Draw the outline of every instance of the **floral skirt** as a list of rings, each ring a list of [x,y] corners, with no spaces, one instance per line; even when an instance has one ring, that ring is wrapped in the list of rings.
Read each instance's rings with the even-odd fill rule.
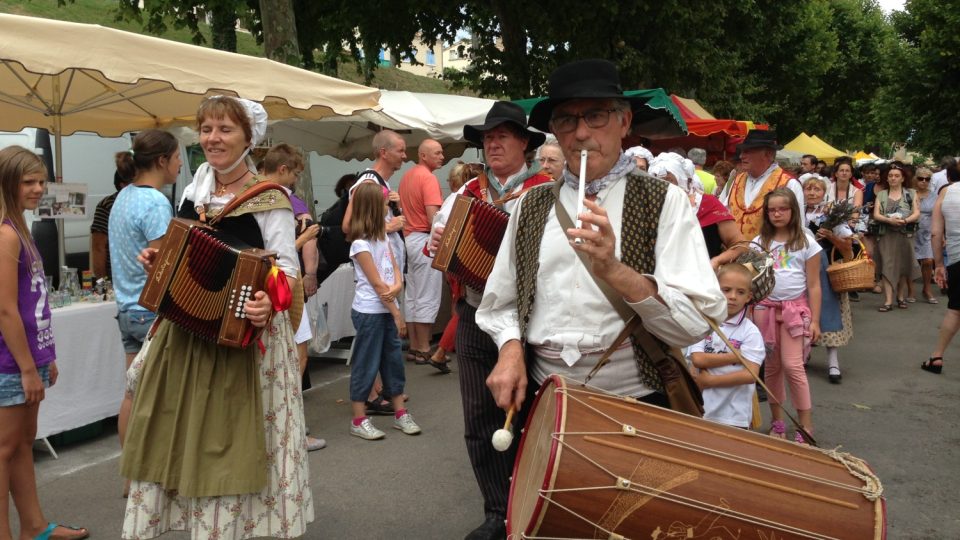
[[[846,346],[852,338],[853,332],[852,313],[848,293],[843,293],[839,295],[840,299],[840,313],[842,324],[841,330],[829,332],[827,331],[822,332],[819,342],[820,345],[827,347],[839,347]]]
[[[283,312],[276,315],[262,337],[266,350],[260,359],[259,370],[267,456],[268,480],[266,487],[258,493],[211,497],[188,498],[167,490],[160,484],[136,481],[131,482],[121,537],[128,540],[139,540],[157,537],[169,531],[190,531],[191,540],[238,540],[264,537],[295,538],[305,534],[307,524],[314,520],[314,512],[310,487],[298,357],[288,314]],[[149,340],[134,361],[127,375],[127,390],[135,393],[149,346]]]

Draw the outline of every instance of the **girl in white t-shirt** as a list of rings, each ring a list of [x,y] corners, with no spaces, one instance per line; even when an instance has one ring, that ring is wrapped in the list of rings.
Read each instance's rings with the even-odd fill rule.
[[[718,272],[718,280],[728,305],[728,318],[719,328],[747,362],[744,366],[715,331],[686,351],[692,363],[699,371],[695,376],[698,385],[702,390],[704,405],[704,418],[735,427],[749,428],[753,417],[754,376],[758,373],[765,356],[765,348],[762,336],[756,326],[746,316],[746,307],[752,298],[751,287],[752,272],[741,264],[733,263],[722,266]]]
[[[406,325],[396,300],[403,288],[402,275],[397,259],[386,236],[386,200],[379,184],[370,182],[360,184],[353,193],[349,237],[351,241],[350,256],[354,263],[356,286],[351,315],[356,332],[351,363],[350,397],[353,415],[351,434],[369,440],[384,438],[385,434],[374,426],[365,414],[366,402],[379,372],[383,385],[383,395],[392,402],[395,413],[394,427],[410,435],[420,434],[420,429],[404,407],[403,397],[405,377],[400,338],[406,334]]]
[[[797,411],[800,423],[808,433],[813,433],[810,390],[803,364],[811,344],[819,340],[819,327],[821,299],[820,280],[820,247],[813,235],[803,225],[804,215],[795,196],[790,190],[781,188],[766,194],[763,205],[763,221],[760,233],[754,240],[774,256],[775,286],[769,296],[754,308],[754,321],[761,331],[768,353],[765,364],[765,381],[772,395],[769,402],[772,418],[770,434],[775,437],[786,438],[782,407],[785,400],[784,377],[789,384],[792,402]],[[797,442],[805,442],[799,430],[793,439]]]

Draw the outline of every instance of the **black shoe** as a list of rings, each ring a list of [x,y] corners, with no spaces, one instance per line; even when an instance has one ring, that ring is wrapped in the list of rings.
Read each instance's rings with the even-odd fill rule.
[[[504,540],[506,537],[505,519],[498,517],[488,517],[482,524],[467,535],[464,540]]]
[[[367,401],[366,404],[365,415],[394,415],[395,412],[392,404],[384,400],[379,394],[374,401]]]
[[[840,384],[842,379],[842,374],[838,368],[830,368],[828,375],[829,382],[833,384]]]

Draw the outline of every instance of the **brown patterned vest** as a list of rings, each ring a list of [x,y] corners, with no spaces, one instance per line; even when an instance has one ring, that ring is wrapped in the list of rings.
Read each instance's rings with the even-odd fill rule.
[[[656,266],[655,249],[659,219],[669,184],[645,174],[630,173],[627,177],[623,205],[621,239],[622,261],[639,273],[653,275]],[[521,204],[516,240],[517,304],[521,334],[524,340],[534,304],[539,266],[539,256],[546,219],[555,203],[555,199],[551,184],[534,188],[527,193]],[[663,385],[652,361],[631,337],[641,380],[648,387],[663,392]],[[657,339],[657,343],[667,351],[668,346]],[[582,264],[578,259],[574,264]]]

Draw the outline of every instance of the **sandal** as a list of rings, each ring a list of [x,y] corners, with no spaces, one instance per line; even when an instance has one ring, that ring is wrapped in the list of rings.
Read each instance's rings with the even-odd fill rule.
[[[941,374],[943,365],[943,357],[930,357],[929,359],[921,364],[921,369],[936,374]],[[938,365],[934,365],[933,362],[938,361],[941,363]]]
[[[932,304],[939,304],[939,300],[935,297],[931,297],[933,296],[926,298],[927,303]]]
[[[908,309],[907,301],[898,298],[897,303],[898,308],[903,309]]]
[[[795,433],[794,440],[795,443],[803,445],[810,445],[800,431],[796,431]]]
[[[433,367],[440,371],[441,374],[449,374],[453,371],[448,367],[449,360],[442,361],[438,362],[432,359],[428,359],[428,364]]]
[[[914,297],[907,297],[905,301],[908,303],[916,303],[917,299]]]
[[[892,304],[885,304],[877,310],[880,312],[887,312],[891,311],[893,307]]]
[[[786,439],[786,430],[785,423],[781,420],[775,420],[771,422],[771,428],[768,434],[769,436],[781,439]]]
[[[62,528],[72,532],[79,533],[75,536],[64,537],[70,540],[81,540],[89,537],[89,533],[87,529],[65,525],[61,525],[53,522],[50,522],[44,531],[34,538],[34,540],[51,540],[52,535],[57,528]]]
[[[407,351],[406,360],[410,361],[418,365],[425,365],[429,363],[430,355],[429,351],[419,351],[411,349]]]

